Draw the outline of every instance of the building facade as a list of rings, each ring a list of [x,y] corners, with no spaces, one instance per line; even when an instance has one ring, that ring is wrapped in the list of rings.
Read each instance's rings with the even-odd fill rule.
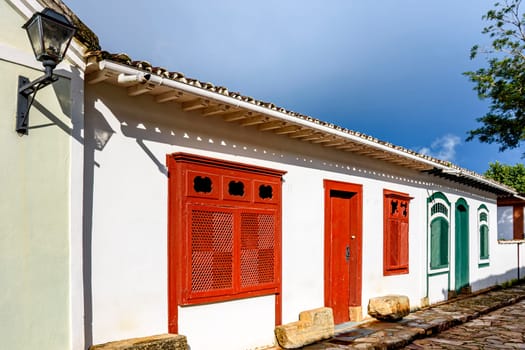
[[[166,329],[186,335],[191,346],[199,348],[238,346],[241,350],[272,343],[274,325],[295,321],[299,312],[321,306],[332,306],[336,323],[363,319],[369,298],[387,294],[405,294],[414,308],[442,301],[460,293],[479,290],[516,277],[516,260],[508,257],[513,248],[498,244],[497,199],[512,190],[467,171],[341,128],[238,96],[229,95],[222,89],[154,68],[120,55],[96,53],[89,56],[86,77],[86,136],[86,160],[93,195],[92,254],[93,335],[95,343],[138,334],[154,334]]]
[[[9,82],[1,86],[0,103],[13,119],[4,118],[1,127],[5,166],[1,183],[6,194],[2,201],[1,281],[6,287],[0,299],[2,313],[14,317],[2,319],[2,330],[11,350],[38,347],[44,349],[83,349],[109,341],[168,333],[185,334],[192,349],[251,349],[274,344],[274,326],[295,321],[299,312],[323,306],[332,307],[336,324],[364,319],[369,298],[388,294],[407,294],[414,309],[511,280],[523,266],[513,245],[498,243],[498,199],[518,194],[509,188],[454,165],[343,128],[266,103],[122,55],[99,51],[94,34],[82,26],[66,60],[58,69],[59,83],[42,91],[32,108],[30,136],[19,137],[14,130],[16,82],[20,73],[36,78],[40,73],[21,25],[42,6],[57,6],[79,25],[83,25],[60,1],[8,1],[1,1],[0,70]],[[38,337],[24,336],[37,329]]]

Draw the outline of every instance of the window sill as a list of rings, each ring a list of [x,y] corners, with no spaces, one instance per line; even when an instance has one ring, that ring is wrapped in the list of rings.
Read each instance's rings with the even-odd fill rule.
[[[225,302],[255,297],[265,296],[272,295],[276,295],[280,293],[278,287],[270,288],[245,292],[241,292],[232,294],[227,294],[211,296],[203,296],[183,297],[179,305],[184,306],[199,305],[204,304]]]
[[[398,269],[384,270],[383,275],[384,276],[389,276],[404,275],[409,274],[409,272],[408,268],[401,268],[403,269]]]
[[[428,273],[429,276],[444,274],[449,273],[449,266],[447,265],[445,266],[437,267],[433,267],[429,268]]]

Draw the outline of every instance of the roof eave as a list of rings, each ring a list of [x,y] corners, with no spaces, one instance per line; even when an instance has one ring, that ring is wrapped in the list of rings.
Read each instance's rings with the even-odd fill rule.
[[[212,91],[203,87],[201,83],[193,81],[189,84],[184,78],[177,80],[164,75],[155,74],[154,69],[145,70],[134,67],[129,64],[117,62],[106,58],[102,59],[100,54],[88,56],[86,79],[87,84],[96,84],[104,81],[127,88],[130,97],[146,93],[154,95],[157,103],[174,100],[180,102],[181,96],[190,96],[182,104],[189,110],[199,109],[205,113],[221,116],[228,121],[235,121],[244,126],[256,125],[261,130],[285,134],[289,137],[320,144],[326,147],[345,150],[388,162],[407,168],[471,186],[501,196],[516,195],[514,190],[476,174],[452,165],[446,162],[380,141],[372,137],[355,132],[306,116],[284,110],[237,94],[233,96],[219,89]],[[292,131],[286,134],[286,128]]]

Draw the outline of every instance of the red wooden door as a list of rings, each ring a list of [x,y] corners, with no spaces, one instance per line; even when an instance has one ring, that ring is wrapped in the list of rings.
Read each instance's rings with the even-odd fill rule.
[[[349,306],[361,306],[361,262],[362,258],[361,245],[362,238],[361,233],[362,220],[361,213],[361,195],[362,189],[360,185],[349,184],[330,181],[325,181],[325,305],[333,309],[335,323],[341,323],[349,320]]]

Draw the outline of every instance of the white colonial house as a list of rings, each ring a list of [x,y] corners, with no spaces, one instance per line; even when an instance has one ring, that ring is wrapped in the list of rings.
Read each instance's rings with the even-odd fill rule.
[[[42,122],[35,121],[29,136],[18,137],[7,117],[1,124],[4,160],[13,158],[3,171],[2,225],[13,228],[0,242],[2,268],[0,300],[3,331],[8,330],[10,349],[30,349],[33,340],[22,337],[32,330],[44,338],[50,331],[59,332],[39,349],[79,349],[116,340],[166,333],[184,334],[192,349],[252,349],[275,344],[274,326],[296,321],[300,311],[326,306],[331,307],[337,324],[364,319],[369,298],[390,294],[407,295],[414,309],[514,279],[524,267],[514,245],[500,244],[498,233],[498,200],[518,195],[514,190],[455,165],[264,102],[127,57],[98,50],[95,36],[85,27],[80,28],[63,71],[64,89],[42,102]],[[51,4],[34,0],[2,0],[1,69],[11,82],[2,85],[1,104],[13,113],[16,70],[28,70],[30,66],[17,59],[17,51],[32,59],[24,39],[10,41],[11,35],[25,36],[21,26],[33,12]],[[56,217],[60,228],[41,225],[37,217]],[[58,0],[51,1],[79,26],[79,20]],[[62,139],[59,150],[46,150]],[[23,154],[25,158],[13,157],[12,152]],[[65,122],[55,119],[64,113]]]

